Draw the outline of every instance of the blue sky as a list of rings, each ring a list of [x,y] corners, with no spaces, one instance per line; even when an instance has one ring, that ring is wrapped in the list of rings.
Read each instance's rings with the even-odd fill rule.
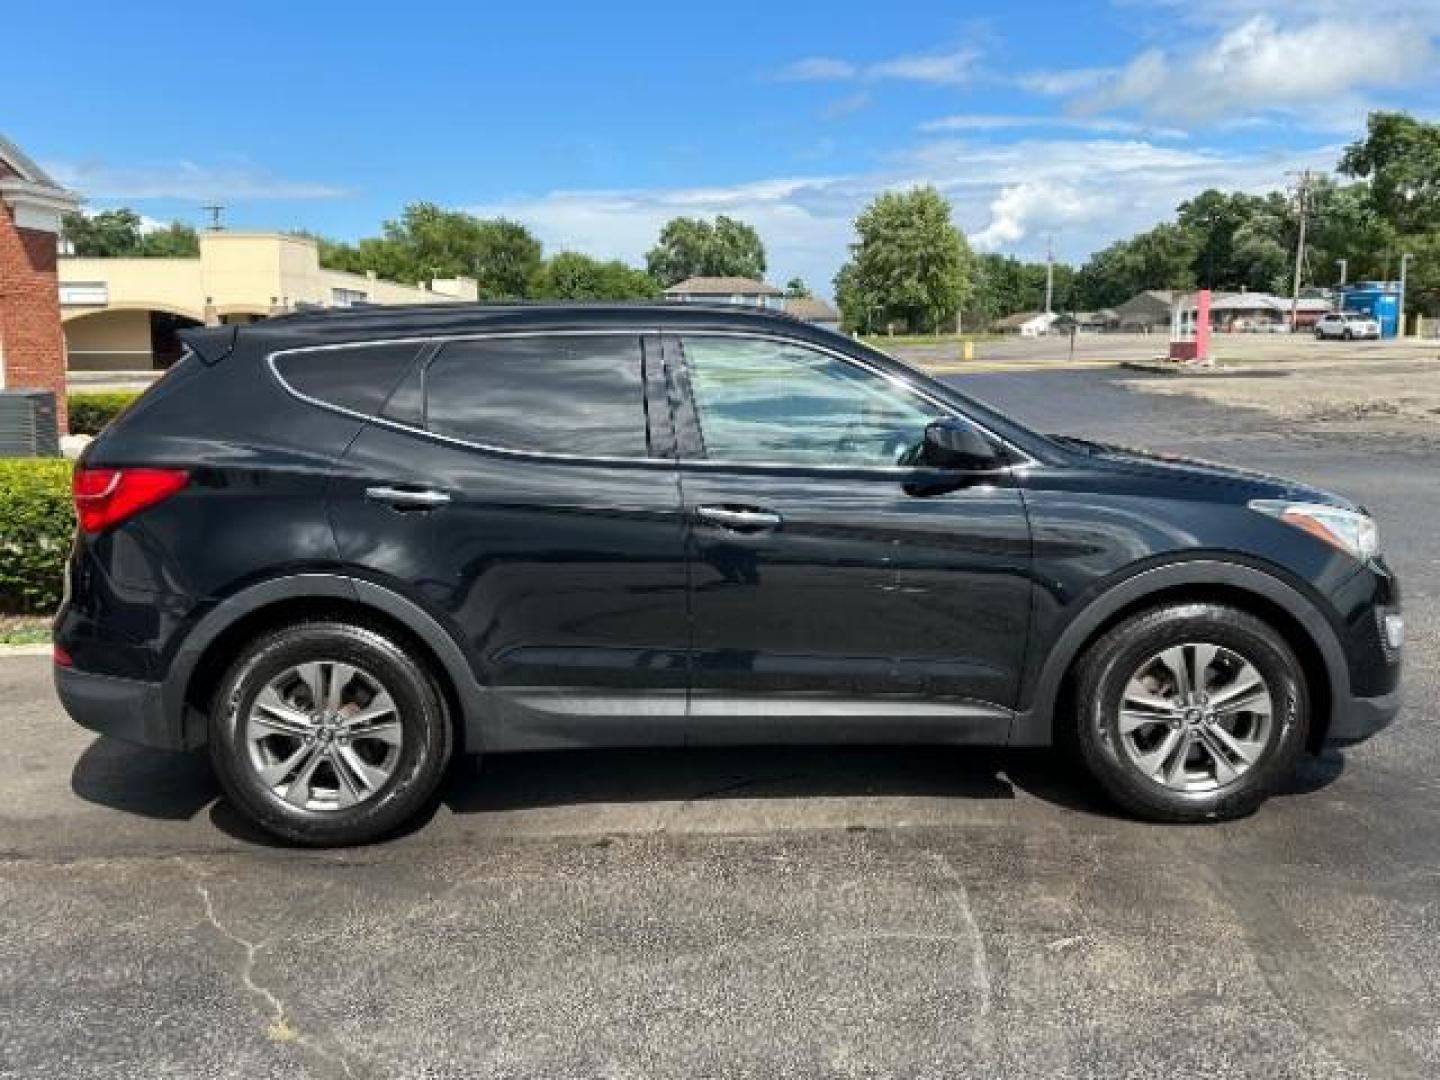
[[[1372,107],[1401,107],[1440,117],[1440,0],[1376,0],[1365,6],[1328,0],[1119,0],[1105,4],[833,2],[822,4],[470,3],[175,3],[11,2],[0,82],[0,130],[99,208],[128,204],[151,218],[201,221],[200,205],[220,201],[232,226],[305,228],[349,239],[373,233],[407,202],[421,199],[526,221],[554,251],[567,248],[639,262],[663,221],[674,214],[732,213],[756,224],[768,246],[772,280],[801,274],[824,292],[844,255],[854,213],[881,189],[933,182],[952,200],[955,220],[977,248],[1040,258],[1051,234],[1058,254],[1071,260],[1169,215],[1177,201],[1204,186],[1265,190],[1285,184],[1287,169],[1330,167]]]

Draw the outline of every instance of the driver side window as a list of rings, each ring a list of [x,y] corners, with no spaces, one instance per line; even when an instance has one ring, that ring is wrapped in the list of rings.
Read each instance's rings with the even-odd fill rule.
[[[702,438],[709,460],[743,463],[826,464],[868,467],[893,466],[912,461],[922,443],[926,425],[942,414],[937,408],[885,378],[825,353],[796,344],[768,340],[696,335],[682,337]]]

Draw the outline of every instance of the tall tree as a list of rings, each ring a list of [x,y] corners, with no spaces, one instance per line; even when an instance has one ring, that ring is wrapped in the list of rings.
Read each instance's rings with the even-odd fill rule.
[[[1174,223],[1163,223],[1128,240],[1119,241],[1092,255],[1075,276],[1076,303],[1088,309],[1116,306],[1145,289],[1189,289],[1195,286],[1194,265],[1197,247],[1194,235]]]
[[[646,255],[647,268],[651,276],[667,287],[694,276],[715,277],[728,275],[762,280],[766,269],[766,256],[763,243],[752,225],[720,214],[713,223],[702,218],[677,217],[667,222],[661,231],[657,243]]]
[[[198,235],[193,227],[179,221],[147,230],[140,215],[127,207],[90,214],[75,212],[64,215],[62,225],[65,238],[70,242],[74,255],[82,257],[195,257],[199,251]]]
[[[354,245],[320,241],[321,264],[357,273],[372,272],[385,279],[419,284],[436,277],[470,276],[478,282],[480,296],[489,299],[524,298],[541,264],[542,244],[521,224],[505,219],[482,219],[462,211],[445,210],[430,202],[407,205],[399,219],[385,221],[381,237],[363,239]]]
[[[1368,115],[1366,138],[1349,145],[1337,166],[1342,174],[1370,179],[1375,207],[1399,233],[1419,233],[1440,228],[1440,124],[1421,121],[1405,113],[1378,111]]]
[[[532,284],[531,296],[550,299],[608,300],[649,299],[660,295],[658,283],[647,273],[617,260],[602,261],[577,252],[562,252],[551,257],[542,264]]]
[[[837,298],[853,307],[845,314],[847,324],[873,329],[898,320],[913,332],[928,332],[953,325],[956,314],[973,290],[973,259],[964,238],[951,222],[949,205],[934,187],[925,186],[902,192],[883,192],[856,218],[857,242],[851,245],[850,269],[842,269],[843,281],[837,276]]]

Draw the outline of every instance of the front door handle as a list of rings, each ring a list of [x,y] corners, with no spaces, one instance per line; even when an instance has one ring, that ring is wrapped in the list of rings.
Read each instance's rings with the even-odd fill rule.
[[[780,514],[760,509],[723,506],[698,506],[694,512],[698,520],[737,532],[757,532],[773,530],[781,526],[782,518]]]
[[[426,509],[450,503],[450,495],[443,491],[432,489],[402,488],[386,486],[375,486],[365,489],[365,497],[372,501],[385,503],[400,509]]]

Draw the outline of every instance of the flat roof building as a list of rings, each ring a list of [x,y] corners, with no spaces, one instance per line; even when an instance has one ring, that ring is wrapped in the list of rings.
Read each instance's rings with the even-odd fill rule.
[[[148,370],[166,367],[181,354],[177,331],[192,326],[245,322],[312,307],[322,308],[478,300],[478,284],[470,278],[437,279],[424,288],[321,267],[316,240],[286,233],[210,230],[199,233],[199,256],[176,258],[100,258],[62,257],[59,261],[59,297],[70,370]]]

